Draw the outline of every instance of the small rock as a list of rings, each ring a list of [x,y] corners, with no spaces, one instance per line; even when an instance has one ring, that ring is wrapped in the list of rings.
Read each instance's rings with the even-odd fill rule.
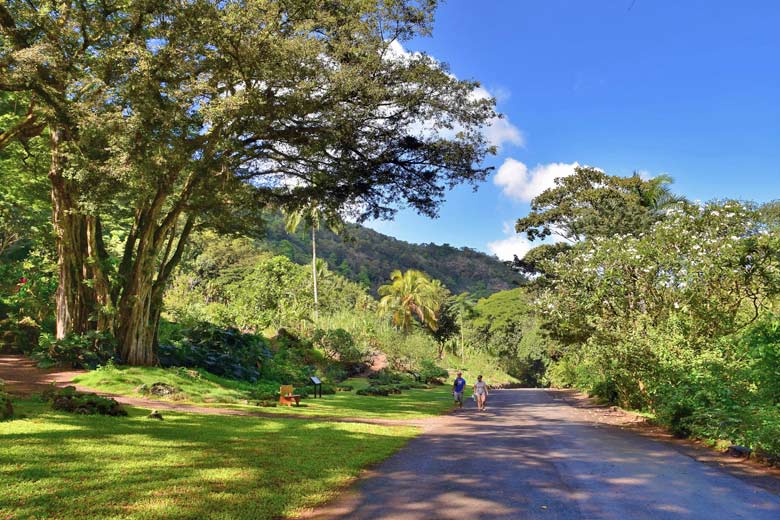
[[[163,416],[156,410],[153,410],[147,417],[148,419],[152,419],[163,420]]]
[[[156,382],[150,386],[148,392],[154,395],[162,397],[169,396],[173,395],[179,392],[179,389],[172,385],[165,383],[160,382]]]

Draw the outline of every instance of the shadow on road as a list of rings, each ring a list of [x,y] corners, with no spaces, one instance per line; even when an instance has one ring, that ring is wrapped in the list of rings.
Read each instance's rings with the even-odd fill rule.
[[[780,519],[780,498],[690,458],[666,444],[618,428],[592,423],[581,412],[539,390],[525,389],[492,392],[487,410],[479,413],[472,404],[426,434],[411,442],[404,450],[373,470],[340,500],[304,518],[405,519],[450,519],[471,518],[492,519],[555,518],[676,519],[680,518],[725,519]]]

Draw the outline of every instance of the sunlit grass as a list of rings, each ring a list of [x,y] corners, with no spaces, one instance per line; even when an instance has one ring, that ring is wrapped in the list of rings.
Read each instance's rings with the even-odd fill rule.
[[[363,378],[353,378],[340,384],[353,386],[354,390],[350,392],[338,392],[334,395],[324,395],[321,399],[310,397],[302,400],[300,406],[257,407],[257,401],[251,399],[250,392],[252,384],[224,379],[205,373],[201,378],[192,378],[182,369],[171,369],[130,367],[96,370],[78,377],[73,381],[91,389],[139,398],[137,388],[143,384],[151,385],[156,382],[163,382],[179,388],[185,394],[176,399],[181,402],[220,407],[237,408],[276,414],[293,414],[307,416],[401,419],[424,418],[441,414],[452,409],[451,389],[448,384],[427,389],[404,390],[402,394],[383,397],[356,395],[355,391],[368,385],[368,381]]]
[[[519,381],[499,368],[495,359],[475,353],[467,353],[464,359],[459,356],[449,354],[446,359],[438,364],[450,371],[452,376],[456,370],[461,370],[470,388],[472,384],[476,382],[477,376],[481,374],[486,382],[490,384],[517,383]]]
[[[256,519],[285,517],[329,499],[362,468],[386,458],[417,433],[415,428],[296,420],[166,413],[163,422],[144,418],[147,411],[130,408],[128,418],[71,415],[52,411],[39,402],[16,402],[17,413],[28,417],[0,423],[0,518],[86,518]]]
[[[172,369],[141,367],[108,367],[95,370],[74,378],[74,383],[97,390],[135,397],[142,396],[138,389],[142,384],[150,385],[160,382],[174,386],[182,392],[175,399],[179,400],[200,403],[207,402],[233,403],[246,399],[248,391],[252,388],[251,384],[239,381],[223,379],[213,375],[193,370],[177,368]]]
[[[341,383],[352,385],[355,389],[351,392],[338,392],[334,395],[325,395],[321,398],[309,398],[302,400],[300,406],[279,406],[272,408],[260,408],[262,412],[331,417],[345,417],[385,419],[414,419],[435,416],[451,410],[453,405],[450,385],[435,386],[430,389],[418,389],[404,390],[400,395],[380,396],[356,396],[355,391],[368,385],[368,380],[360,378],[354,378]]]

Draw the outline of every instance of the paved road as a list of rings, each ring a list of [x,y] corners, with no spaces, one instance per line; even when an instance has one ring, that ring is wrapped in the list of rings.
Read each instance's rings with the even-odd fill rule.
[[[434,427],[378,467],[340,499],[306,517],[320,520],[333,518],[410,520],[457,519],[723,519],[780,520],[780,497],[690,457],[669,444],[648,438],[630,431],[592,423],[585,412],[568,405],[542,390],[504,390],[493,392],[488,410],[480,414],[474,408],[460,412],[460,416]]]

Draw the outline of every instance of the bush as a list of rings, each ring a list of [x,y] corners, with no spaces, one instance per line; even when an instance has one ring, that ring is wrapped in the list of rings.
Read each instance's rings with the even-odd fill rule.
[[[9,396],[4,389],[4,382],[0,379],[0,420],[4,420],[13,417],[14,413],[13,405]]]
[[[363,371],[367,364],[368,358],[367,353],[362,351],[356,344],[351,334],[345,330],[340,328],[329,330],[316,329],[312,336],[312,341],[314,345],[321,349],[329,359],[336,361],[343,366],[349,375],[354,375]]]
[[[25,317],[20,320],[8,319],[4,319],[0,325],[0,329],[3,335],[0,339],[0,351],[4,350],[10,353],[31,354],[38,346],[38,342],[41,331],[41,327],[31,317]]]
[[[41,334],[37,348],[33,353],[33,357],[44,364],[53,364],[69,366],[76,368],[94,369],[99,366],[112,362],[119,362],[115,339],[109,334],[105,332],[90,331],[84,334],[70,334],[60,340],[54,340],[50,334]]]
[[[44,393],[44,398],[52,403],[53,409],[74,413],[89,415],[98,414],[112,416],[127,416],[127,413],[118,402],[111,398],[99,396],[95,394],[78,392],[71,385],[62,389],[52,389]]]
[[[336,388],[328,384],[323,384],[321,390],[323,395],[332,395],[338,392]],[[302,388],[303,392],[305,392],[307,396],[310,395],[315,395],[316,389],[314,385],[309,385]]]
[[[328,365],[324,370],[324,374],[323,378],[327,380],[332,383],[338,383],[348,379],[349,375],[347,371],[342,367],[338,365]]]
[[[232,328],[223,328],[207,323],[201,323],[191,328],[182,330],[180,341],[165,345],[159,345],[158,356],[162,367],[178,366],[183,367],[202,368],[218,376],[253,382],[258,380],[264,362],[272,356],[264,339],[257,335],[244,333]]]
[[[370,385],[390,385],[399,383],[408,377],[403,374],[386,368],[381,370],[380,370],[373,373],[368,376]]]
[[[373,385],[363,389],[357,390],[356,395],[372,396],[387,396],[395,394],[402,394],[401,389],[396,385]]]
[[[438,366],[431,360],[423,360],[420,364],[419,377],[423,382],[431,384],[443,384],[443,381],[447,379],[449,375],[446,370]]]
[[[273,401],[279,399],[279,384],[266,382],[258,382],[252,390],[249,391],[249,395],[252,400],[263,401]]]

